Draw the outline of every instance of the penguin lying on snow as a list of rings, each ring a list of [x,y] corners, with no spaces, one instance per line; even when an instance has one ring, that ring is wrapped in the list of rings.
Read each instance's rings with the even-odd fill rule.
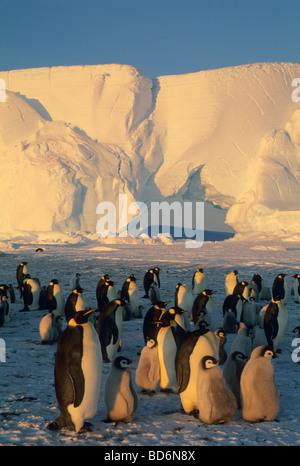
[[[118,422],[123,422],[127,423],[132,421],[133,415],[138,406],[138,399],[135,391],[133,387],[131,370],[129,366],[133,361],[125,357],[121,356],[115,359],[111,366],[110,372],[105,382],[104,389],[104,403],[107,417],[107,421]]]
[[[279,395],[274,376],[274,369],[272,363],[272,359],[277,357],[270,346],[259,346],[252,351],[251,357],[243,370],[241,377],[242,411],[242,415],[243,419],[252,422],[269,421],[274,419],[279,411]]]
[[[66,428],[73,430],[77,432],[90,429],[85,420],[94,417],[96,413],[100,392],[102,373],[102,355],[98,336],[94,327],[88,320],[89,314],[94,311],[92,310],[77,311],[70,320],[66,328],[59,338],[55,361],[55,387],[56,395],[60,411],[60,416],[54,421],[46,426],[51,430]]]

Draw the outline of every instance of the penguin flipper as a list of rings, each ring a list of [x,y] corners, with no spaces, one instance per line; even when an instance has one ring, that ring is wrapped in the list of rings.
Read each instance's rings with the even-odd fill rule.
[[[32,287],[31,286],[30,284],[26,283],[23,287],[23,296],[24,304],[28,305],[27,306],[32,304],[33,300],[33,296],[31,292]]]
[[[77,355],[73,354],[72,361],[72,362],[69,366],[69,374],[71,378],[73,386],[74,394],[74,408],[78,407],[81,403],[84,395],[84,378],[83,373],[81,367],[81,355]]]

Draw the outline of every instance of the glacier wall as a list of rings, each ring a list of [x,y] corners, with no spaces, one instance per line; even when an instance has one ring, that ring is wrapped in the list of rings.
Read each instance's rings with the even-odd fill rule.
[[[175,76],[164,76],[153,79],[134,67],[125,65],[107,65],[60,67],[9,71],[0,73],[6,84],[6,102],[0,102],[0,238],[12,238],[25,234],[52,235],[70,232],[95,232],[97,220],[96,207],[100,201],[111,201],[117,204],[118,193],[127,193],[130,200],[140,200],[148,203],[152,200],[200,200],[206,202],[206,229],[210,229],[210,222],[226,217],[226,223],[239,233],[278,231],[298,232],[300,222],[300,103],[292,100],[292,80],[300,76],[300,65],[289,63],[261,63]]]

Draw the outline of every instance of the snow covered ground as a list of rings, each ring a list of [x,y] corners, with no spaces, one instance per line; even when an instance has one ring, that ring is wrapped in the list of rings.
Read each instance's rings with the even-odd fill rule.
[[[275,421],[253,424],[242,420],[240,410],[232,423],[208,426],[181,411],[179,395],[158,392],[152,397],[142,394],[138,388],[139,406],[132,423],[115,425],[104,423],[103,386],[111,365],[105,364],[103,369],[102,386],[97,415],[92,420],[93,432],[78,434],[68,431],[51,432],[45,426],[57,417],[59,412],[54,389],[54,359],[56,344],[50,346],[40,345],[39,322],[46,311],[18,312],[21,307],[19,299],[13,306],[11,321],[0,328],[0,337],[6,341],[6,362],[0,363],[0,445],[29,445],[58,446],[62,445],[149,446],[230,446],[300,445],[300,364],[293,363],[291,357],[294,326],[300,325],[300,305],[289,295],[287,305],[289,316],[286,340],[278,359],[274,361],[275,375],[280,395],[280,411]],[[289,289],[292,283],[291,275],[300,271],[300,241],[289,242],[284,239],[265,239],[260,240],[242,239],[232,239],[222,242],[208,242],[198,249],[186,249],[182,243],[166,244],[105,244],[95,243],[72,245],[53,244],[49,245],[1,243],[0,249],[6,253],[0,254],[0,282],[16,284],[15,274],[17,265],[22,261],[28,261],[29,272],[40,279],[42,285],[47,285],[52,278],[61,279],[66,298],[70,292],[69,279],[76,272],[80,272],[82,285],[88,290],[86,294],[88,305],[96,305],[96,284],[103,273],[110,273],[119,290],[131,271],[139,278],[140,295],[143,296],[142,281],[144,273],[149,267],[158,266],[162,268],[161,283],[162,298],[174,302],[175,285],[180,281],[191,285],[193,272],[200,266],[204,267],[208,287],[218,291],[215,295],[215,318],[217,327],[222,325],[221,309],[224,298],[224,280],[227,273],[236,268],[240,279],[250,280],[255,271],[264,277],[267,286],[271,286],[274,277],[280,272],[287,273]],[[122,354],[134,359],[133,375],[138,363],[138,353],[143,346],[142,329],[142,318],[124,322]],[[150,306],[148,300],[141,299],[144,314]],[[229,335],[226,347],[228,352],[234,335]],[[36,246],[44,247],[44,253],[35,253]]]

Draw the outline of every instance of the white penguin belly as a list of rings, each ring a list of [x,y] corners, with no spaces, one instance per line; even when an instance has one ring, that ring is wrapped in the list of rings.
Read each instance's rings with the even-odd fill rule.
[[[97,406],[100,393],[102,373],[102,356],[99,338],[92,324],[89,322],[83,325],[83,352],[81,365],[85,383],[84,386],[84,395],[81,404],[75,408],[73,404],[68,406],[68,410],[75,426],[75,430],[78,432],[84,424],[84,420],[94,417],[97,411]]]
[[[130,306],[131,312],[133,316],[138,315],[139,307],[139,291],[137,286],[134,282],[133,284],[131,283],[129,287],[128,294],[129,294]]]
[[[85,306],[85,301],[82,295],[78,295],[77,302],[76,300],[76,305],[75,307],[76,311],[80,311],[85,309],[86,305]]]
[[[60,316],[64,315],[65,301],[63,291],[59,288],[57,292],[55,288],[59,286],[55,285],[54,290],[54,296],[56,300],[57,306],[53,313],[56,316]]]
[[[31,310],[38,310],[39,308],[40,287],[40,286],[35,280],[31,279],[26,279],[26,283],[28,283],[31,287],[31,291],[33,298],[32,304],[31,304],[27,307]]]
[[[177,394],[178,388],[176,376],[175,361],[177,350],[176,344],[173,335],[171,328],[167,328],[163,328],[159,331],[157,339],[158,343],[158,352],[160,368],[160,385],[162,389],[170,389]]]

